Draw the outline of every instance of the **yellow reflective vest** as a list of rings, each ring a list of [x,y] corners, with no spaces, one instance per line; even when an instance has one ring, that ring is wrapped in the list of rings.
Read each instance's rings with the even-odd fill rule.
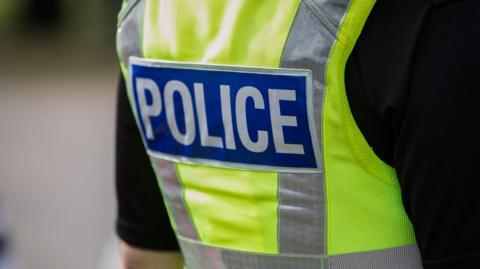
[[[170,217],[184,256],[187,268],[210,269],[245,268],[261,269],[268,268],[369,268],[423,268],[412,226],[404,210],[395,171],[376,156],[363,137],[351,114],[345,91],[344,71],[347,60],[374,4],[373,0],[127,0],[119,15],[117,48],[131,103],[169,212]]]

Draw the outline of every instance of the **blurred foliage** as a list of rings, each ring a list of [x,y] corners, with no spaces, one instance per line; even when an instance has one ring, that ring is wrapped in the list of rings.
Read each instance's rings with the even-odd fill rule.
[[[24,8],[24,0],[0,0],[0,34],[6,35],[5,34],[6,32],[10,30],[15,23],[18,23],[17,19],[18,19],[22,9]]]
[[[116,14],[120,6],[119,0],[84,0],[80,1],[76,0],[0,0],[0,36],[3,40],[21,37],[48,38],[56,37],[76,42],[102,44],[106,44],[110,45],[114,40],[115,30]]]

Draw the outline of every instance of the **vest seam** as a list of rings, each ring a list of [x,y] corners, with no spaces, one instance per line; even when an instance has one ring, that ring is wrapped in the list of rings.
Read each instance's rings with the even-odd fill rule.
[[[323,23],[326,27],[328,31],[332,36],[336,38],[338,29],[331,21],[329,18],[321,8],[312,0],[302,0],[302,4],[303,3],[306,5],[307,9],[311,11],[319,21]]]
[[[326,140],[326,129],[327,101],[327,91],[329,90],[328,83],[328,71],[329,71],[332,54],[334,50],[337,45],[341,45],[338,38],[339,33],[344,24],[344,20],[350,9],[352,1],[350,1],[341,20],[338,27],[336,35],[334,36],[335,40],[333,42],[330,48],[327,59],[325,63],[324,75],[325,81],[323,96],[322,107],[322,121],[322,133],[323,159],[324,176],[325,202],[325,221],[326,225],[325,230],[325,255],[329,255],[330,237],[329,232],[330,222],[329,213],[331,210],[331,206],[329,202],[328,195],[328,174],[327,163],[328,165],[326,150],[327,145]],[[331,268],[331,259],[328,264]]]
[[[346,40],[354,43],[352,50],[347,54],[345,50],[341,51],[345,58],[344,68],[342,70],[343,86],[341,90],[344,91],[340,95],[340,113],[342,124],[345,128],[343,128],[346,138],[347,145],[351,150],[354,156],[359,163],[359,165],[380,182],[394,188],[399,188],[398,180],[396,179],[395,172],[393,175],[378,167],[378,163],[385,164],[388,168],[393,170],[393,168],[387,164],[373,152],[360,129],[359,128],[354,118],[348,102],[348,97],[346,92],[345,73],[345,68],[348,60],[351,56],[356,42],[360,36],[355,40],[349,40],[352,38],[348,35],[344,36]],[[371,152],[366,152],[359,144],[364,144],[369,148]],[[354,0],[350,2],[346,15],[348,13],[351,5]],[[343,22],[346,16],[343,17],[341,26]],[[340,42],[339,42],[342,47],[344,45]],[[356,16],[355,12],[352,16]]]
[[[384,171],[378,167],[377,162],[380,162],[388,166],[388,169],[394,169],[387,164],[375,154],[366,140],[363,134],[358,127],[350,109],[346,95],[345,98],[341,97],[341,114],[342,124],[344,127],[344,132],[346,136],[347,144],[358,161],[360,166],[364,168],[367,172],[383,183],[395,188],[399,188],[398,182],[394,176]],[[367,152],[358,145],[364,143],[370,148],[371,152]],[[375,163],[370,162],[375,159]],[[357,135],[355,130],[359,131]]]
[[[145,53],[144,52],[144,32],[145,18],[146,0],[139,0],[137,1],[142,1],[143,5],[142,10],[143,8],[143,11],[140,19],[141,25],[139,25],[139,39],[140,44],[139,45],[139,49],[141,57],[144,57]]]

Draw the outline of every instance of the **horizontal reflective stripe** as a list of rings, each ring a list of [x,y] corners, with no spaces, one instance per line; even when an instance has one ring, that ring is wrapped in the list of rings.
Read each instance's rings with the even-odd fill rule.
[[[251,253],[224,249],[203,245],[201,243],[180,238],[178,239],[185,259],[186,269],[270,269],[326,269],[328,261],[326,257],[322,256],[312,256],[290,255],[280,254],[274,255]]]
[[[252,253],[218,248],[210,246],[204,245],[200,242],[179,237],[179,242],[184,256],[187,269],[279,269],[388,269],[421,269],[423,268],[419,251],[417,245],[411,245],[383,250],[339,255],[330,257],[313,255],[293,255],[283,254],[273,255],[257,253]]]
[[[410,245],[406,246],[383,250],[367,252],[330,256],[330,269],[421,269],[423,268],[421,256],[417,245]]]

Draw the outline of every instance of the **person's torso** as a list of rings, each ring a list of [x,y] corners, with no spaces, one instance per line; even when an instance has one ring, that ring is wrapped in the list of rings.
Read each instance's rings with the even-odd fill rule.
[[[374,3],[368,0],[341,1],[309,0],[228,1],[147,0],[126,2],[120,16],[117,46],[133,109],[166,202],[173,225],[189,268],[422,268],[412,227],[404,211],[394,170],[375,156],[355,124],[345,95],[344,68],[349,55]]]

